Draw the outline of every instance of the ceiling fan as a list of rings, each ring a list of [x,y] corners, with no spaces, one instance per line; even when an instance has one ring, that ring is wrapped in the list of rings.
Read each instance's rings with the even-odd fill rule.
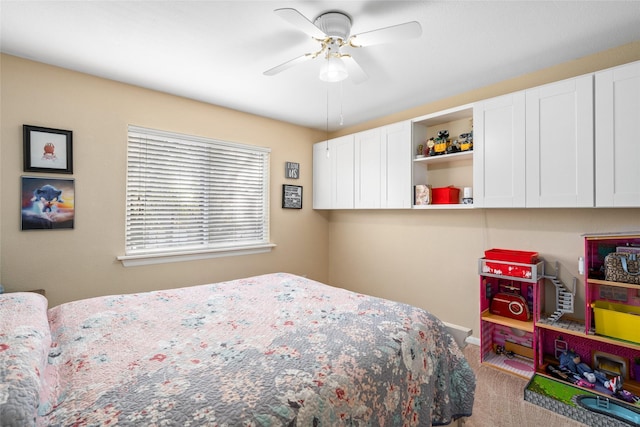
[[[263,75],[272,76],[308,60],[320,57],[325,60],[320,72],[319,78],[324,81],[333,82],[338,82],[350,76],[355,83],[361,83],[369,77],[349,53],[342,52],[341,48],[346,46],[354,48],[365,47],[385,43],[405,40],[419,37],[422,32],[421,26],[418,22],[414,21],[369,31],[354,35],[350,35],[351,27],[351,18],[343,12],[335,11],[327,12],[320,15],[312,22],[294,8],[283,8],[273,11],[279,16],[320,43],[319,51],[304,54],[268,70]]]

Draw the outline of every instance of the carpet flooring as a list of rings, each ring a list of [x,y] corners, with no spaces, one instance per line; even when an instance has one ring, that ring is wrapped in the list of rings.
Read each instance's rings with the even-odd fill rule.
[[[474,345],[467,345],[463,351],[477,377],[477,384],[472,417],[466,419],[463,427],[582,427],[586,425],[533,404],[524,400],[524,390],[529,380],[515,376],[487,366],[480,365],[479,347]]]

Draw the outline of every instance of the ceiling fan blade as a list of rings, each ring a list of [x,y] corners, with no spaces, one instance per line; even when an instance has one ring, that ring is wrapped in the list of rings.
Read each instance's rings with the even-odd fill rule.
[[[325,33],[317,27],[303,15],[295,9],[291,8],[282,8],[274,10],[276,14],[305,33],[316,39],[323,39],[327,37]]]
[[[263,74],[267,76],[272,76],[301,63],[309,59],[313,58],[313,54],[305,54],[281,64],[266,71]]]
[[[350,44],[355,47],[362,47],[385,43],[405,40],[419,37],[422,33],[421,24],[415,21],[405,23],[353,35],[350,40]]]
[[[359,84],[367,80],[369,77],[354,58],[350,56],[343,56],[342,58],[347,68],[348,74],[350,78],[355,84]]]

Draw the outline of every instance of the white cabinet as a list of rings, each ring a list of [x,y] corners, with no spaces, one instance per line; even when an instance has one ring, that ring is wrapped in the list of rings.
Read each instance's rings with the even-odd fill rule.
[[[379,208],[411,208],[411,141],[410,122],[406,121],[354,134],[355,154],[355,196],[354,207],[358,209]]]
[[[380,127],[374,129],[360,132],[354,135],[355,161],[354,169],[355,183],[355,194],[354,207],[358,209],[375,208],[380,208],[381,202],[380,191],[381,193],[382,161],[383,144]]]
[[[593,75],[587,75],[476,103],[474,107],[474,205],[480,207],[594,207],[594,182]]]
[[[526,167],[526,207],[594,207],[594,142],[593,113],[594,109],[593,90],[593,75],[587,75],[531,89],[526,91]]]
[[[383,174],[381,181],[383,183],[381,195],[382,204],[381,208],[410,208],[412,204],[411,167],[411,121],[406,121],[386,126],[382,135],[385,140],[383,155],[385,159],[384,163]]]
[[[352,134],[334,139],[330,145],[331,170],[332,182],[332,209],[350,209],[354,207],[354,138]]]
[[[349,135],[314,144],[313,151],[313,209],[352,209],[354,205],[354,135]]]
[[[433,187],[473,187],[474,205],[429,205],[425,208],[480,207],[492,208],[565,207],[640,207],[640,146],[637,142],[640,119],[640,61],[596,73],[565,80],[443,111],[406,121],[314,144],[313,157],[313,209],[344,209],[409,208],[413,201],[413,185],[427,184]],[[417,155],[418,147],[446,128],[452,137],[470,131],[473,123],[473,151],[425,157]]]
[[[474,207],[525,207],[525,93],[523,91],[479,102],[474,105]]]
[[[596,146],[595,150],[596,154],[596,207],[640,207],[640,146],[638,141],[640,118],[640,61],[595,73],[595,95],[596,109],[595,114]]]
[[[331,170],[331,161],[329,147],[329,141],[317,143],[313,145],[313,209],[332,209],[332,200],[331,183],[332,179]]]

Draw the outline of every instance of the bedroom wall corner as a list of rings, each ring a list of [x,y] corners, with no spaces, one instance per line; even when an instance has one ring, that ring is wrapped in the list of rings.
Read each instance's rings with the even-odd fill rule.
[[[1,104],[0,211],[0,261],[3,284],[8,291],[45,288],[51,307],[67,301],[101,295],[137,292],[216,282],[280,271],[303,275],[326,283],[328,272],[328,216],[312,209],[312,144],[325,136],[317,131],[204,103],[120,83],[8,55],[2,55]],[[127,128],[128,124],[210,138],[271,147],[270,202],[271,239],[277,246],[269,253],[125,268],[115,257],[124,254],[125,201]],[[75,179],[76,209],[75,228],[71,230],[46,230],[20,231],[20,178],[24,175]],[[22,169],[22,124],[73,130],[74,175],[24,173]],[[284,183],[303,186],[303,210],[281,209],[282,187]],[[301,173],[299,180],[285,179],[285,161],[299,162]]]
[[[585,301],[581,293],[585,279],[577,273],[577,261],[584,251],[582,234],[589,233],[640,230],[640,210],[636,208],[618,209],[581,208],[577,209],[514,209],[339,211],[332,213],[329,228],[330,238],[329,283],[356,291],[416,305],[429,310],[445,321],[473,329],[473,337],[479,337],[479,291],[478,260],[486,250],[494,247],[537,251],[552,264],[557,260],[566,275],[578,277],[578,301]],[[334,137],[428,114],[457,106],[635,61],[640,59],[640,40],[592,55],[438,101],[340,131]],[[577,316],[584,307],[579,306]]]

